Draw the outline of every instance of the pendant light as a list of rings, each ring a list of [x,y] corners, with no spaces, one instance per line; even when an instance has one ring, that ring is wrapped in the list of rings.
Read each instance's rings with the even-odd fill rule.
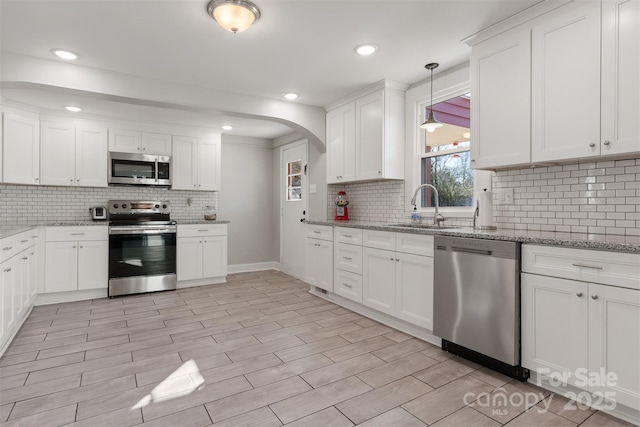
[[[260,11],[257,6],[250,1],[246,0],[211,0],[207,6],[207,12],[221,27],[228,31],[235,33],[241,32],[246,30],[256,21],[260,18]]]
[[[435,129],[443,126],[443,124],[436,119],[433,112],[433,70],[440,65],[437,63],[430,63],[426,65],[425,64],[425,68],[431,71],[431,77],[430,81],[431,87],[431,104],[430,109],[427,120],[420,125],[420,128],[425,129],[429,132],[433,132]]]

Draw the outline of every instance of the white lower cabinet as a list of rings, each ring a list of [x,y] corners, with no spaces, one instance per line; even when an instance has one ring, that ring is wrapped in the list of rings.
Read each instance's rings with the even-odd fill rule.
[[[85,227],[47,227],[46,232],[45,261],[45,293],[73,291],[93,289],[108,289],[108,238],[106,226],[87,226]]]
[[[223,224],[192,224],[188,225],[178,225],[177,238],[177,281],[187,281],[214,278],[225,277],[227,273],[227,226]]]
[[[640,255],[572,249],[553,248],[523,244],[522,305],[522,365],[540,375],[558,379],[562,382],[601,396],[607,401],[640,410],[640,365],[637,360],[640,353]],[[554,271],[563,278],[531,273]],[[610,263],[616,264],[616,268],[611,268]],[[593,283],[597,280],[606,283]]]
[[[334,291],[333,274],[333,242],[316,238],[306,237],[305,270],[305,281],[309,284],[330,292]]]
[[[395,252],[366,247],[363,250],[363,304],[367,306],[388,314],[393,315],[395,311],[395,291],[396,279],[395,268],[396,270]]]
[[[397,253],[398,261],[396,267],[396,275],[395,316],[410,323],[417,325],[429,330],[433,330],[433,257],[424,256],[402,253]]]

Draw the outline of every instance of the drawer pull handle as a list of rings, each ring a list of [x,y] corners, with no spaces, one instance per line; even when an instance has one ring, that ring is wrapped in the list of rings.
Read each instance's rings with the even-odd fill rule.
[[[322,232],[315,230],[314,229],[313,233],[318,234],[320,234]]]
[[[343,257],[345,256],[341,257],[346,260],[351,261],[352,259],[352,257]]]
[[[396,259],[394,258],[390,258],[391,261],[394,261]]]
[[[24,239],[26,240],[21,240],[21,243],[25,243],[29,241],[28,239]]]
[[[354,236],[345,234],[343,236],[347,238],[351,238]]]
[[[353,288],[351,287],[353,286],[346,283],[342,283],[343,285],[344,286],[349,288]]]
[[[4,272],[11,272],[12,270],[12,268],[8,268],[4,269]]]
[[[28,257],[23,257],[20,259],[24,260],[28,260]]]
[[[583,293],[581,292],[579,292],[577,293],[576,294],[577,297],[582,297],[583,295]]]
[[[590,297],[594,300],[597,300],[598,299],[598,295],[593,295]]]
[[[200,229],[197,231],[202,232],[206,232],[210,230],[206,229]]]
[[[321,245],[316,243],[315,246],[316,246],[320,247]]]
[[[83,235],[86,233],[71,233],[71,235],[78,236]]]
[[[12,249],[14,247],[10,246],[9,247],[5,247],[4,246],[3,251],[7,251]]]
[[[586,264],[576,263],[571,264],[576,267],[583,268],[587,268],[599,270],[601,270],[604,268],[601,266],[595,266]]]

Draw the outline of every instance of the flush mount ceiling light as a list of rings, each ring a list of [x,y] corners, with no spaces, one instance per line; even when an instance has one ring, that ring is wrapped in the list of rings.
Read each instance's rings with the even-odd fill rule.
[[[298,98],[299,96],[299,94],[298,93],[290,92],[288,93],[284,93],[283,96],[285,98],[288,100],[294,100]]]
[[[429,132],[433,132],[435,129],[443,126],[443,124],[436,119],[433,112],[433,70],[440,65],[437,63],[430,63],[426,65],[425,64],[425,68],[431,71],[431,77],[430,81],[431,87],[430,92],[431,90],[431,104],[430,109],[427,120],[420,125],[420,128],[426,129],[428,133]]]
[[[53,52],[52,53],[60,58],[67,60],[74,60],[78,58],[78,55],[73,52],[65,50],[59,49],[55,49],[51,51]]]
[[[247,0],[211,0],[207,6],[207,13],[223,28],[228,31],[235,33],[244,31],[249,28],[252,24],[260,18],[260,11],[256,5]]]
[[[64,108],[69,111],[72,112],[78,112],[82,111],[82,108],[75,106],[65,106]]]
[[[356,47],[355,50],[359,55],[366,56],[370,55],[377,51],[378,47],[376,45],[370,44],[363,44]]]
[[[226,131],[229,131],[233,129],[233,126],[229,125],[222,125],[221,128]]]

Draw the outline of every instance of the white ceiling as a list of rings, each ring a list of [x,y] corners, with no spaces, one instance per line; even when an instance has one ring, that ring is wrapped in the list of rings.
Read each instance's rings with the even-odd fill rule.
[[[535,4],[540,0],[254,0],[263,13],[261,19],[246,32],[235,34],[224,31],[206,12],[206,0],[0,0],[0,51],[54,60],[50,50],[57,48],[72,50],[80,55],[77,64],[170,82],[266,98],[280,99],[283,92],[293,91],[302,94],[296,103],[324,106],[383,78],[412,85],[429,77],[424,65],[429,62],[440,62],[436,74],[467,61],[471,50],[460,40]],[[232,123],[235,127],[231,134],[271,138],[292,132],[283,124],[230,117],[199,116],[195,113],[186,113],[184,119],[198,125]],[[3,90],[2,95],[7,99],[55,109],[66,103],[61,93],[40,96],[31,90]],[[379,51],[369,57],[362,57],[354,53],[354,46],[366,42],[378,45]],[[107,114],[112,107],[96,100],[92,103],[85,99],[86,111],[96,114]]]

